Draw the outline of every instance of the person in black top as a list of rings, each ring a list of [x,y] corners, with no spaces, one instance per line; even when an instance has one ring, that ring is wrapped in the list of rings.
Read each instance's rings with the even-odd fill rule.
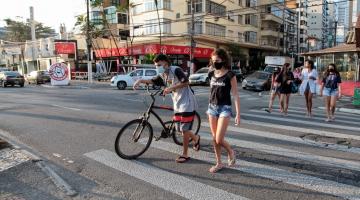
[[[340,74],[336,69],[336,65],[334,64],[330,64],[329,63],[328,68],[324,74],[324,77],[322,81],[322,84],[320,88],[320,96],[325,96],[324,101],[325,99],[325,104],[327,119],[324,121],[328,122],[333,121],[335,118],[334,113],[335,115],[335,112],[336,102],[338,98],[341,98],[341,84],[340,86],[341,80]]]
[[[284,115],[287,116],[289,100],[292,89],[292,83],[294,79],[293,73],[290,71],[289,70],[290,63],[285,63],[282,68],[282,69],[277,77],[276,83],[277,82],[281,85],[279,86],[280,98],[280,103],[281,109]]]
[[[240,101],[238,93],[236,76],[230,69],[229,57],[225,50],[221,49],[218,49],[212,53],[211,60],[211,64],[215,70],[209,72],[208,77],[209,75],[210,85],[211,89],[209,99],[209,104],[207,112],[209,118],[209,122],[213,139],[213,143],[216,156],[216,165],[210,168],[208,172],[215,173],[220,170],[224,167],[221,160],[221,148],[224,147],[228,154],[228,165],[233,166],[236,161],[236,156],[229,143],[224,140],[226,130],[230,120],[232,114],[231,99],[231,92],[233,96],[235,101],[236,114],[235,121],[236,126],[240,124]]]

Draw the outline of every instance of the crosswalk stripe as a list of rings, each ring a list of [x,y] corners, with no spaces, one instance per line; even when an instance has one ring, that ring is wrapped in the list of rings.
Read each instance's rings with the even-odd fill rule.
[[[359,132],[360,130],[360,128],[356,127],[347,126],[337,125],[326,123],[326,124],[319,122],[314,122],[301,120],[295,119],[289,119],[284,117],[282,118],[276,118],[269,116],[264,116],[255,114],[243,113],[240,115],[245,116],[258,118],[271,120],[278,121],[287,122],[291,122],[297,124],[301,124],[312,125],[320,127],[331,128],[347,130],[355,131]]]
[[[246,100],[250,101],[257,100],[260,98],[254,97],[250,98],[246,98]]]
[[[303,140],[302,138],[296,137],[280,134],[269,132],[255,130],[238,127],[230,126],[228,126],[227,130],[245,134],[250,135],[266,138],[269,138],[289,142],[301,144],[308,145],[325,148],[330,149],[347,152],[353,153],[360,154],[360,148],[354,148],[356,147],[348,148],[347,146],[332,144],[334,145],[328,144],[324,144],[307,140]],[[209,123],[205,122],[203,122],[200,124],[204,127],[210,127]]]
[[[241,123],[244,123],[250,125],[260,126],[264,127],[280,129],[285,130],[290,130],[304,133],[308,134],[312,134],[330,137],[342,138],[349,139],[360,140],[360,136],[356,135],[345,134],[333,132],[318,130],[305,128],[301,128],[293,126],[289,126],[277,124],[272,124],[263,122],[259,122],[250,120],[241,120]]]
[[[192,200],[207,200],[211,199],[216,200],[220,199],[233,200],[248,200],[248,198],[243,197],[199,182],[160,169],[138,161],[130,160],[125,160],[120,158],[114,153],[108,150],[102,149],[84,154],[84,155],[92,159],[124,173],[141,180],[178,195],[185,198]]]
[[[280,181],[284,183],[319,192],[329,194],[348,199],[359,200],[360,198],[360,188],[353,186],[322,179],[315,177],[294,172],[290,172],[286,170],[252,162],[242,160],[238,160],[239,164],[231,168],[232,169],[243,172],[270,179],[276,181]],[[160,141],[151,143],[151,147],[155,148],[172,153],[179,154],[182,152],[182,147],[171,143]],[[190,156],[195,159],[210,163],[215,163],[215,154],[203,151],[194,152],[193,150],[190,150]]]
[[[346,119],[354,121],[356,118],[356,116],[353,116],[343,115],[343,113],[337,113],[336,115],[335,113],[336,119],[336,121],[340,121],[337,119]],[[305,112],[303,111],[296,110],[290,109],[287,111],[290,113],[297,113],[302,115],[300,116],[305,116]],[[325,112],[323,111],[321,111],[319,115],[320,116],[324,117],[325,119]],[[264,109],[260,109],[264,111],[267,108],[262,108]]]
[[[338,112],[338,110],[336,110],[336,113],[341,113],[342,116],[355,117],[359,117],[359,115],[354,113]],[[301,107],[291,106],[290,104],[289,109],[293,109],[301,111],[303,111],[303,112],[305,116],[306,111],[306,107]],[[323,113],[325,112],[324,109],[320,109],[323,107],[315,107],[312,109],[312,113]],[[278,104],[274,104],[273,108],[275,109],[279,109],[279,105]]]
[[[336,122],[331,122],[334,123],[339,122],[344,123],[358,125],[360,122],[356,122],[347,120],[347,121],[339,119],[338,117],[335,121]],[[304,116],[303,115],[293,114],[292,113],[292,112],[296,112],[297,111],[290,111],[292,110],[288,111],[288,116],[293,117],[300,117],[304,118]],[[266,114],[270,115],[269,114],[264,112],[265,111],[257,110],[250,110],[250,112],[265,114]],[[314,116],[310,119],[315,119],[323,121],[327,118],[323,117],[314,117]],[[281,117],[280,113],[273,113],[271,114],[272,116]],[[298,112],[301,113],[299,110]]]
[[[283,156],[291,158],[303,160],[321,164],[326,165],[338,167],[351,170],[360,171],[360,163],[352,161],[341,159],[322,156],[316,155],[310,154],[312,153],[301,152],[293,150],[275,146],[268,145],[261,143],[246,141],[230,138],[225,139],[231,144],[236,146],[254,150],[271,154]],[[212,140],[212,136],[209,135],[209,133],[200,133],[201,137],[208,140]]]

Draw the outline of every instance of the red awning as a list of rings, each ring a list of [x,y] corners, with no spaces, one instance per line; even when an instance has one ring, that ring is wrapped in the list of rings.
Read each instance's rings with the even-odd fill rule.
[[[150,45],[145,45],[135,46],[129,49],[125,48],[100,49],[95,51],[96,56],[99,57],[105,58],[106,57],[116,57],[120,56],[137,55],[156,54],[160,53],[160,45],[158,44],[148,44]],[[161,52],[168,55],[189,55],[190,53],[191,48],[187,46],[167,45],[162,45],[162,50]],[[215,49],[209,48],[201,48],[199,47],[194,49],[194,57],[203,58],[209,58],[214,50]]]

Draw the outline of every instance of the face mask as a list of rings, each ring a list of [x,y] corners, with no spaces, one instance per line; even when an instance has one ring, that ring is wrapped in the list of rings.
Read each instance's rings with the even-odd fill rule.
[[[224,63],[225,62],[215,62],[214,65],[215,69],[219,70],[220,69],[223,67]]]
[[[161,65],[157,67],[157,70],[159,74],[161,74],[165,72],[165,70],[163,66]]]
[[[334,69],[332,68],[328,70],[330,71],[328,72],[334,72]]]

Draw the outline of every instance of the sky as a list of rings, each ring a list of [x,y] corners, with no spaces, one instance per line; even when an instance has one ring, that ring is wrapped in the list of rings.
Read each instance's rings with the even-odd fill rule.
[[[6,26],[5,25],[4,19],[9,18],[16,20],[25,21],[30,17],[30,6],[34,6],[34,17],[37,22],[41,22],[46,26],[53,28],[58,32],[61,23],[65,23],[67,31],[71,31],[76,21],[76,17],[77,15],[86,13],[86,0],[6,0],[2,0],[0,8],[0,27]]]

